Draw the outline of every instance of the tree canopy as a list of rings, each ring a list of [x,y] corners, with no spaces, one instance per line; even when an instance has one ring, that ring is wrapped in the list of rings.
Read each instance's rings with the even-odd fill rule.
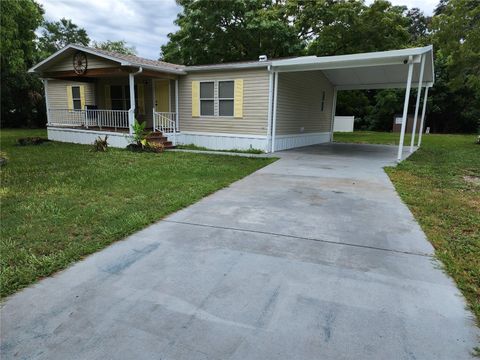
[[[42,35],[38,41],[38,46],[41,53],[41,57],[46,57],[59,50],[69,44],[76,44],[88,46],[90,40],[85,29],[80,28],[69,19],[63,18],[55,22],[44,21],[43,26]]]
[[[124,40],[120,40],[116,41],[106,40],[108,41],[98,42],[94,41],[92,44],[93,47],[103,50],[111,51],[127,55],[136,55],[136,51],[135,47],[131,46],[128,46],[126,42]]]

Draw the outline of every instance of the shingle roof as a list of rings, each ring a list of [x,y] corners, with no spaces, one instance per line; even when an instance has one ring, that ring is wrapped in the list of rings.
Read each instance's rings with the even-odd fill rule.
[[[128,55],[106,50],[78,45],[74,45],[77,47],[83,48],[99,54],[100,56],[105,55],[137,65],[142,65],[154,67],[161,69],[169,68],[173,70],[184,70],[185,66],[166,62],[162,61],[148,59],[140,57],[133,55]]]

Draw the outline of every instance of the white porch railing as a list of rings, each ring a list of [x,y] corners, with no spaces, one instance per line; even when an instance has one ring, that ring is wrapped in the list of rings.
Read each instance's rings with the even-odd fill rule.
[[[176,112],[157,112],[153,108],[153,131],[159,131],[165,134],[173,134],[173,144],[176,145],[176,134],[178,130],[176,124],[177,124],[176,119]]]
[[[89,127],[108,128],[116,130],[119,129],[129,129],[128,110],[100,110],[96,109],[82,110],[56,109],[48,109],[48,125],[53,126],[80,127],[88,128]]]

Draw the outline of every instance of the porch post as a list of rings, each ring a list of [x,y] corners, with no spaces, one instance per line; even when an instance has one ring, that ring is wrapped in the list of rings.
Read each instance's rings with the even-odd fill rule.
[[[46,110],[47,121],[47,125],[49,125],[51,120],[50,117],[50,113],[48,95],[48,89],[47,91],[48,85],[48,80],[46,79],[42,79],[44,87],[44,91],[45,97],[44,95],[45,100]]]
[[[413,153],[414,144],[416,131],[417,122],[419,106],[420,104],[420,100],[422,89],[423,78],[424,72],[425,59],[425,55],[422,55],[419,79],[418,86],[416,104],[412,132],[410,148],[410,153]]]
[[[277,113],[278,93],[278,71],[274,71],[274,91],[273,104],[272,125],[272,133],[271,152],[275,152],[275,148],[276,128],[276,117]]]
[[[129,83],[130,103],[130,108],[128,113],[129,129],[129,134],[132,135],[133,133],[133,129],[132,127],[134,123],[135,119],[135,103],[134,82],[134,75],[133,73],[129,73]]]
[[[273,90],[273,80],[274,74],[269,68],[269,85],[268,104],[267,125],[267,138],[266,149],[265,147],[266,152],[270,152],[271,148],[271,143],[272,133],[271,135],[272,127],[272,112]]]
[[[334,124],[336,108],[337,98],[337,89],[338,88],[334,87],[332,103],[332,110],[331,127],[330,138],[330,142],[334,142],[333,141]]]
[[[409,58],[409,64],[407,80],[407,84],[405,94],[403,113],[399,145],[398,150],[397,159],[400,163],[402,156],[404,139],[405,135],[406,123],[408,111],[409,100],[413,71],[413,60],[411,55]]]
[[[417,146],[420,147],[421,143],[424,125],[424,121],[426,110],[428,94],[429,86],[427,86],[426,88],[425,86],[425,91],[423,105],[421,120],[419,129],[419,133],[418,142]]]
[[[176,79],[175,82],[175,107],[176,119],[175,117],[176,125],[176,129],[178,132],[179,128],[179,100],[178,96],[179,92],[178,87],[178,79]]]

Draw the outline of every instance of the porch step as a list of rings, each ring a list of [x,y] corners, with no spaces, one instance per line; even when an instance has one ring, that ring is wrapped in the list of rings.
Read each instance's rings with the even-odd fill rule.
[[[174,148],[174,146],[172,142],[168,140],[169,139],[160,132],[157,131],[152,133],[147,137],[147,141],[153,143],[159,144],[163,144],[165,148]]]

